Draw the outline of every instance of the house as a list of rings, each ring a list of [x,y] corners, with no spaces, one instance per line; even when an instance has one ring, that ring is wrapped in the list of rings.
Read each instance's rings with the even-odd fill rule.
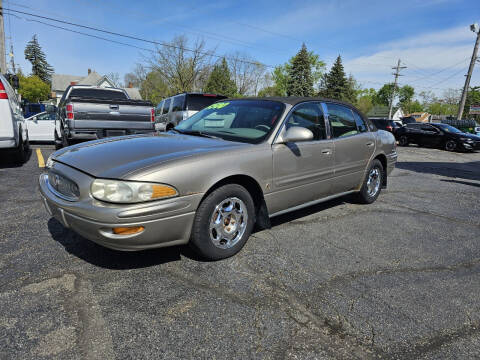
[[[388,119],[389,111],[389,107],[387,106],[381,105],[377,105],[372,108],[366,115],[368,118],[381,119]],[[404,118],[404,114],[401,108],[398,108],[394,107],[392,111],[393,112],[392,119],[392,120],[396,120],[400,121],[403,116]]]
[[[416,122],[431,122],[431,119],[432,115],[426,112],[415,112],[408,115],[406,116],[415,118]]]
[[[102,87],[104,88],[109,87],[115,87],[114,82],[105,75],[102,76],[95,71],[88,69],[88,73],[87,76],[81,76],[57,74],[52,74],[52,98],[56,99],[57,106],[64,92],[69,85],[90,85]],[[135,99],[142,99],[138,88],[133,88],[130,83],[128,87],[123,89],[126,91],[130,98]]]

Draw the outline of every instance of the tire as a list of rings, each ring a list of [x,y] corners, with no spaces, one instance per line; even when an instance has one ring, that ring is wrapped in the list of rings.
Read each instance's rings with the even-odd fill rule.
[[[378,159],[374,159],[369,167],[361,189],[357,194],[356,198],[358,202],[365,204],[370,204],[374,202],[378,197],[381,191],[384,175],[384,171],[382,163]]]
[[[444,147],[446,151],[455,151],[457,148],[457,143],[453,140],[447,140]]]
[[[71,145],[71,144],[64,132],[65,131],[61,131],[61,137],[62,143],[62,147],[67,147]]]
[[[407,146],[409,145],[409,141],[407,136],[405,135],[403,135],[399,137],[399,145],[402,146]]]
[[[165,130],[167,132],[175,127],[174,126],[174,125],[170,123],[171,124],[167,124]]]
[[[255,210],[254,203],[250,194],[243,186],[236,184],[228,184],[218,188],[209,194],[202,202],[197,210],[193,224],[190,245],[196,253],[206,259],[213,260],[217,260],[227,258],[239,252],[247,241],[253,228],[255,220]]]
[[[63,146],[62,141],[58,136],[56,132],[56,130],[54,130],[54,140],[55,150],[58,150],[62,148]]]
[[[20,137],[19,142],[19,144],[14,156],[16,164],[23,164],[27,161],[29,148],[29,145],[28,138],[26,142],[24,142],[22,137]]]

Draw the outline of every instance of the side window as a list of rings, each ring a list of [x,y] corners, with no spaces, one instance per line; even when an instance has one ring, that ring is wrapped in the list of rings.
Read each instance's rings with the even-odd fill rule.
[[[286,127],[287,131],[289,128],[294,126],[308,128],[314,135],[313,140],[321,140],[326,139],[326,132],[324,116],[321,107],[320,103],[309,102],[298,105],[289,116],[286,122]]]
[[[362,133],[368,131],[368,129],[363,119],[357,112],[352,110],[352,111],[358,131]]]
[[[179,96],[177,96],[173,98],[172,112],[183,111],[184,102],[185,96],[183,95]]]
[[[336,104],[331,104],[327,103],[328,115],[331,130],[333,138],[337,138],[344,137],[354,135],[359,133],[352,111],[348,108],[344,106]]]
[[[50,120],[50,115],[49,113],[45,113],[43,114],[37,115],[37,120]]]
[[[162,107],[164,103],[164,100],[162,100],[157,106],[155,110],[155,115],[157,116],[162,114]]]
[[[169,111],[171,100],[171,98],[169,98],[165,100],[163,109],[162,114],[167,114]]]

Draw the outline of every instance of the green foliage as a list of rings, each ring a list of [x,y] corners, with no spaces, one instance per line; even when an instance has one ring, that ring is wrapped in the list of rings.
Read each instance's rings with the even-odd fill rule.
[[[393,91],[394,85],[393,83],[387,83],[389,84],[384,84],[378,91],[376,97],[376,103],[380,105],[389,106]]]
[[[259,96],[287,96],[287,87],[288,81],[294,61],[297,58],[298,54],[293,57],[285,64],[276,66],[271,75],[274,84],[259,91]],[[316,87],[321,79],[325,68],[325,62],[321,61],[319,56],[312,51],[307,51],[308,59],[310,66],[310,72],[313,83],[313,87]]]
[[[25,59],[29,61],[32,65],[32,75],[36,75],[43,81],[49,83],[54,70],[53,69],[46,60],[46,57],[39,44],[37,39],[37,35],[34,35],[32,39],[27,44],[24,52],[25,56]]]
[[[22,98],[34,103],[48,99],[50,95],[50,86],[39,78],[37,75],[33,75],[26,77],[19,73],[18,75],[19,79],[19,87],[18,91]]]
[[[355,102],[357,95],[357,91],[359,91],[357,83],[351,74],[347,79],[344,69],[340,55],[339,55],[329,72],[323,76],[321,87],[319,92],[319,96],[351,102]]]
[[[438,101],[436,98],[435,101],[430,103],[424,104],[424,107],[427,112],[431,114],[438,115],[447,115],[456,116],[458,111],[458,104],[450,104]]]
[[[144,100],[150,100],[153,104],[157,104],[164,98],[173,95],[169,90],[168,86],[164,81],[160,73],[154,70],[147,73],[143,81],[141,81],[139,90],[141,95]]]
[[[234,81],[232,80],[229,68],[227,62],[225,58],[223,58],[220,64],[216,64],[213,69],[210,75],[206,85],[203,91],[224,95],[229,97],[233,97],[237,93],[237,89]]]
[[[472,116],[473,115],[469,115],[470,106],[473,105],[480,105],[480,86],[476,86],[474,87],[470,87],[469,91],[468,91],[463,114],[462,118],[466,119],[467,118],[471,118]]]
[[[410,101],[402,103],[401,102],[401,107],[404,112],[404,113],[409,114],[415,112],[423,112],[424,110],[424,108],[422,104],[417,100],[413,101]]]
[[[401,107],[405,104],[411,103],[414,95],[415,93],[414,88],[408,85],[404,85],[404,86],[399,88],[398,91],[399,103]]]
[[[313,85],[314,81],[313,80],[309,55],[305,44],[303,44],[301,49],[293,59],[287,73],[288,74],[286,88],[287,96],[300,96],[307,97],[312,96],[314,92]]]

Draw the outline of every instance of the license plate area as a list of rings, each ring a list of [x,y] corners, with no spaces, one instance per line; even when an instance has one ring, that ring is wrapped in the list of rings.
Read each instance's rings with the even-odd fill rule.
[[[106,137],[109,137],[122,136],[126,135],[126,130],[106,130]]]

